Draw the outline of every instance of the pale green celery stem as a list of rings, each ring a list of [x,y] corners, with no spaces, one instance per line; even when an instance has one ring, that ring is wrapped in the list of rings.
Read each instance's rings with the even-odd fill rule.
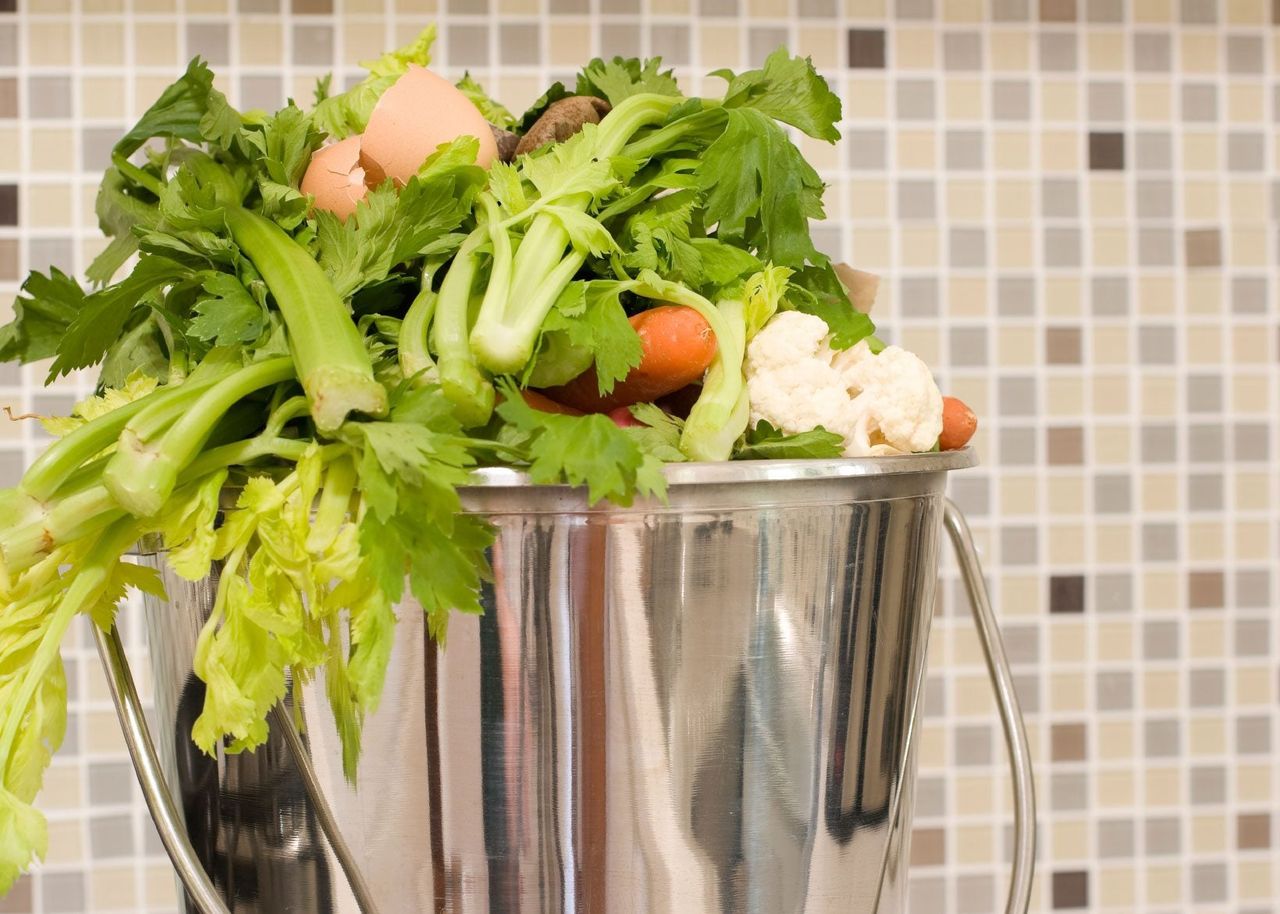
[[[227,206],[224,215],[233,237],[267,284],[286,324],[298,376],[311,404],[312,417],[321,433],[333,433],[352,411],[380,417],[388,408],[386,392],[373,376],[372,361],[360,333],[344,303],[314,258],[270,220],[237,206]]]
[[[73,618],[101,594],[117,561],[139,536],[137,524],[131,519],[123,519],[116,522],[98,541],[76,569],[48,624],[39,646],[23,673],[23,678],[16,693],[6,705],[4,725],[0,733],[0,773],[6,768],[10,759],[17,730],[34,695],[49,667],[58,655],[65,634]]]
[[[745,319],[743,302],[726,300],[714,308],[718,320],[711,323],[717,338],[717,352],[704,382],[702,392],[690,412],[682,433],[680,447],[687,457],[696,461],[722,461],[730,458],[734,443],[749,423],[749,400],[742,372],[742,366],[745,355]]]
[[[322,553],[332,545],[349,513],[351,497],[355,490],[357,478],[354,460],[344,456],[333,461],[329,466],[318,502],[314,520],[306,544],[307,551],[311,553]]]
[[[269,415],[263,431],[257,438],[277,438],[282,432],[285,425],[291,420],[307,414],[309,407],[306,397],[296,396],[285,400],[274,407]]]
[[[128,427],[121,436],[119,448],[104,472],[104,482],[121,506],[136,516],[149,517],[159,511],[174,489],[180,472],[194,459],[218,421],[236,402],[262,388],[294,378],[294,363],[287,357],[279,357],[248,366],[210,388],[173,424],[158,442],[136,434]]]
[[[425,284],[411,304],[402,321],[398,337],[398,359],[402,375],[416,384],[427,382],[435,372],[436,366],[427,346],[427,332],[436,310],[437,295]]]
[[[488,420],[493,410],[494,393],[492,385],[480,372],[468,338],[468,328],[471,293],[479,267],[477,249],[487,240],[487,231],[483,227],[475,229],[460,248],[442,283],[432,328],[441,385],[446,397],[453,403],[459,420],[468,426],[484,425]]]
[[[112,162],[119,171],[131,180],[148,190],[158,197],[162,194],[164,187],[164,182],[158,177],[129,162],[127,158],[117,153],[112,153]]]
[[[478,199],[485,216],[485,226],[493,250],[490,274],[476,323],[494,319],[493,315],[504,315],[512,288],[513,260],[511,240],[507,231],[500,223],[500,211],[491,194],[485,193]]]

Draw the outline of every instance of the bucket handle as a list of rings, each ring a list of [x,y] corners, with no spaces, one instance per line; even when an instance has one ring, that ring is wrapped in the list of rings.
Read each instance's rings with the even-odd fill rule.
[[[1035,804],[1030,748],[1013,684],[1011,672],[971,532],[962,512],[950,499],[945,499],[944,524],[954,547],[993,688],[1007,748],[1013,783],[1014,815],[1014,846],[1006,914],[1025,914],[1030,904],[1036,851]]]
[[[105,632],[95,624],[93,628],[100,656],[107,673],[108,686],[122,726],[126,744],[146,802],[160,837],[190,900],[202,914],[231,914],[198,858],[183,827],[183,821],[167,785],[138,695],[126,654],[116,626]],[[278,703],[272,710],[272,725],[280,731],[294,759],[305,790],[321,827],[346,877],[359,908],[365,914],[378,914],[371,892],[338,828],[304,744],[284,705]]]

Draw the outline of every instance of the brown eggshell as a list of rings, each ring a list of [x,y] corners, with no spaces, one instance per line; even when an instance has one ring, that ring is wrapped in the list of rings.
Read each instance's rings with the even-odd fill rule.
[[[834,264],[834,270],[845,289],[850,302],[855,309],[863,313],[870,313],[877,297],[879,277],[874,274],[855,269],[844,263]]]
[[[461,136],[475,136],[479,141],[478,164],[486,168],[498,157],[498,150],[490,125],[471,101],[450,82],[422,67],[412,66],[381,97],[370,117],[361,144],[360,159],[370,186],[378,186],[389,176],[399,185],[406,183],[438,147]]]
[[[317,209],[326,210],[333,213],[343,221],[354,212],[359,201],[365,197],[368,191],[365,181],[365,171],[359,164],[362,137],[354,136],[331,145],[323,147],[314,153],[301,182],[301,191],[315,198],[314,204]]]

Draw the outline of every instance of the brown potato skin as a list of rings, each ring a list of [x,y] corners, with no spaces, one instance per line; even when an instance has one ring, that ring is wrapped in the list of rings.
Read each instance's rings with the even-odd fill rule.
[[[956,450],[964,447],[975,434],[978,422],[976,415],[964,402],[955,397],[947,396],[943,398],[943,425],[939,440],[939,449],[943,451]]]

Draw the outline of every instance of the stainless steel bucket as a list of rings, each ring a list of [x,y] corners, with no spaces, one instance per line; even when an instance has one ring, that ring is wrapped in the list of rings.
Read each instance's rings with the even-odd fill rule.
[[[306,741],[277,712],[268,744],[252,754],[206,758],[188,739],[204,694],[190,667],[197,634],[210,610],[214,581],[190,584],[166,572],[170,603],[146,603],[156,695],[158,771],[117,638],[101,642],[146,794],[186,887],[188,910],[262,914],[399,914],[888,914],[904,910],[914,774],[913,741],[936,585],[938,543],[945,512],[956,541],[967,542],[962,518],[944,501],[945,472],[974,464],[967,452],[896,458],[671,466],[669,504],[589,508],[580,489],[533,486],[514,470],[484,470],[463,496],[467,510],[484,515],[497,529],[482,617],[454,617],[444,650],[426,638],[420,611],[405,603],[382,706],[367,722],[358,787],[348,786],[321,682],[305,696]],[[1032,846],[1030,776],[1020,723],[972,549],[964,562],[1006,723],[1019,795],[1018,850],[1008,911],[1026,910]]]

